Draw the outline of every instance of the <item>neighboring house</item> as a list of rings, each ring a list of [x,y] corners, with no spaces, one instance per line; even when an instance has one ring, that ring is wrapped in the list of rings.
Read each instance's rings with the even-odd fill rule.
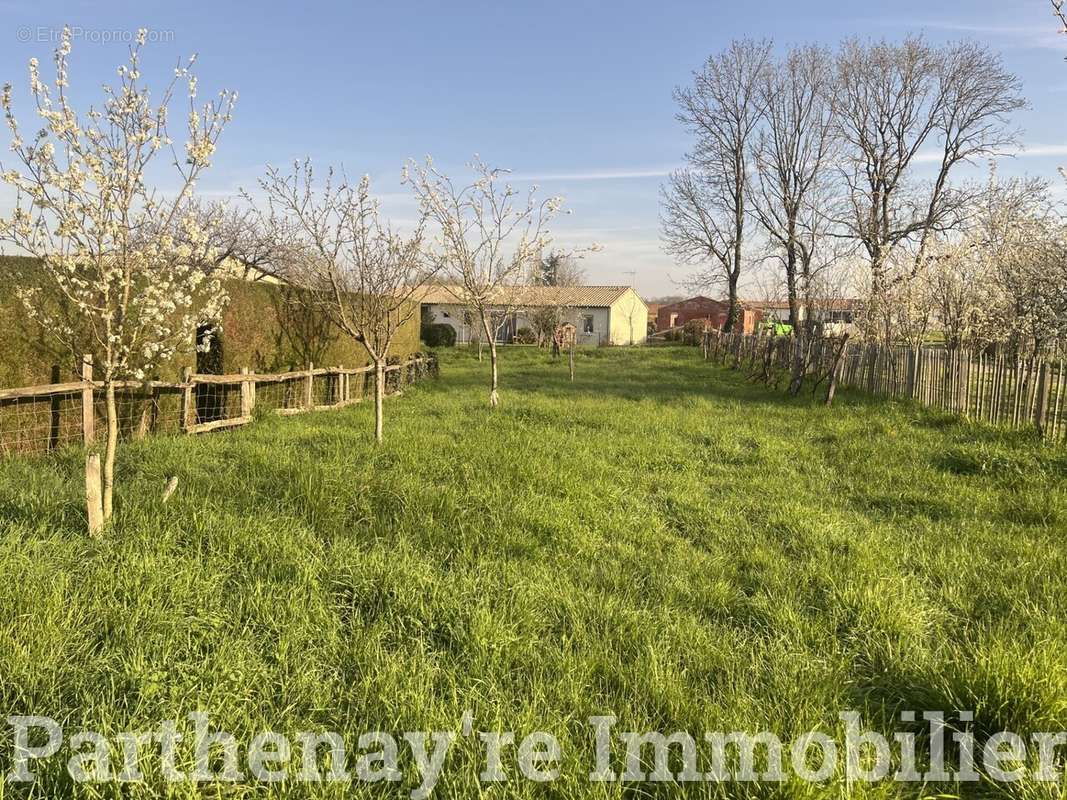
[[[647,303],[648,312],[648,316],[647,320],[649,328],[652,331],[658,330],[657,320],[659,308],[661,307],[661,303]]]
[[[501,299],[498,310],[494,312],[497,342],[510,343],[521,328],[534,328],[529,313],[538,308],[564,306],[573,310],[573,317],[577,323],[577,340],[579,344],[604,345],[620,345],[641,344],[646,340],[648,315],[646,304],[630,286],[579,286],[571,287],[523,286],[497,292]],[[455,286],[426,286],[420,300],[424,317],[431,313],[435,323],[447,324],[455,329],[457,343],[466,343],[478,339],[480,323],[473,318],[460,299],[460,292]]]
[[[691,320],[708,320],[714,328],[722,329],[725,324],[729,309],[728,303],[703,296],[696,297],[660,306],[657,314],[656,329],[662,331],[683,326]],[[760,319],[759,312],[749,307],[742,307],[740,314],[740,322],[745,333],[751,333]]]
[[[854,298],[841,298],[815,301],[813,315],[815,322],[840,326],[852,324],[862,307],[862,301]],[[780,322],[789,322],[789,305],[787,301],[760,302],[756,301],[746,301],[745,306],[759,312],[762,319],[768,319]],[[800,322],[805,319],[805,309],[802,305],[799,310]]]

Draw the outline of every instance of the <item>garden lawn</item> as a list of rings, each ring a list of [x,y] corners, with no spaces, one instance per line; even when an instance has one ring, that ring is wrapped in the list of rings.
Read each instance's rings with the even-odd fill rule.
[[[457,730],[467,708],[478,730],[554,733],[563,754],[559,779],[539,785],[520,778],[513,748],[504,748],[505,784],[478,787],[485,754],[476,736],[458,736],[433,796],[562,797],[668,797],[679,790],[670,784],[593,784],[592,715],[615,714],[619,731],[756,731],[771,730],[788,743],[813,728],[843,741],[842,711],[856,709],[874,730],[925,729],[895,721],[904,710],[973,710],[975,732],[1067,730],[1067,456],[1021,435],[972,425],[910,405],[844,392],[829,411],[808,397],[788,399],[702,360],[692,347],[580,350],[573,384],[563,362],[534,349],[503,349],[500,409],[487,409],[487,364],[466,349],[443,354],[441,376],[386,402],[386,443],[375,449],[371,406],[260,421],[235,432],[140,442],[119,450],[116,524],[101,541],[85,538],[79,453],[0,462],[0,713],[47,715],[73,730],[147,730],[200,709],[245,745],[260,731],[338,730],[345,738],[352,769],[364,731]],[[35,764],[35,786],[0,785],[0,797],[156,797],[406,797],[420,782],[407,745],[400,741],[401,783],[165,785],[157,756],[144,755],[145,784],[74,785],[66,774],[67,751]],[[801,783],[787,766],[785,783],[692,785],[693,796],[842,797],[847,790],[841,770],[824,785]],[[852,785],[852,797],[973,796],[975,786]],[[1056,796],[1025,780],[997,796]],[[0,727],[0,770],[10,768],[10,727]],[[160,494],[172,474],[181,482],[166,506]],[[192,748],[181,745],[177,767],[191,768]],[[623,746],[615,745],[613,767],[621,771]]]

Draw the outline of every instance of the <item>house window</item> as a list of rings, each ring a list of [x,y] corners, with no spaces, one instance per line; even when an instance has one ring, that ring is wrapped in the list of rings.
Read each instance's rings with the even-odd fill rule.
[[[582,332],[586,334],[590,334],[594,332],[594,317],[590,313],[582,316]]]

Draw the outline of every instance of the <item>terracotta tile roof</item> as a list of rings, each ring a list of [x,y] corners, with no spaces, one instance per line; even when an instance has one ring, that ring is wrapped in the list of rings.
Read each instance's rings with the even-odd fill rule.
[[[502,304],[513,304],[526,307],[565,305],[587,307],[610,307],[632,287],[625,286],[585,286],[563,287],[541,286],[520,286],[509,289],[502,289],[497,292],[498,302]],[[420,298],[421,303],[434,304],[462,304],[461,293],[458,287],[445,285],[426,286]]]
[[[707,308],[726,309],[726,303],[722,301],[699,295],[692,297],[659,306],[659,311],[690,311],[696,308]]]

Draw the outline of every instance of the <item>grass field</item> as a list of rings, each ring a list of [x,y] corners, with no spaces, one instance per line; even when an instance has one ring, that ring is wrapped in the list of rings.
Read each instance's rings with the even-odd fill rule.
[[[371,407],[264,421],[234,433],[143,442],[120,451],[117,525],[101,542],[83,535],[78,456],[0,462],[0,712],[51,716],[71,730],[140,731],[200,709],[246,744],[260,731],[337,730],[355,760],[360,732],[454,730],[468,708],[476,729],[553,733],[561,743],[561,776],[541,786],[519,778],[512,749],[505,749],[506,785],[478,786],[485,752],[475,736],[456,738],[433,796],[666,797],[679,791],[669,784],[589,784],[594,761],[590,715],[615,714],[619,731],[773,731],[786,741],[816,727],[841,740],[840,711],[856,709],[874,730],[925,729],[895,721],[904,710],[972,710],[975,732],[1067,730],[1067,453],[1038,446],[1023,436],[969,425],[904,404],[844,393],[831,411],[805,398],[789,400],[702,361],[694,348],[659,349],[582,351],[573,384],[564,365],[530,349],[502,353],[502,408],[486,409],[485,370],[467,350],[445,354],[440,381],[419,385],[386,405],[386,444],[373,449]],[[164,786],[157,758],[144,758],[145,785],[72,785],[64,757],[42,759],[34,787],[0,784],[0,796],[182,797],[403,796],[420,784],[415,763],[401,740],[401,783]],[[975,795],[1057,797],[1062,789],[1027,781],[1000,789],[887,783],[847,786],[840,770],[827,784],[701,784],[688,790],[697,796],[892,797]],[[0,767],[7,769],[12,747],[9,727],[0,732]],[[159,497],[169,475],[180,476],[179,490],[166,506]],[[190,768],[192,749],[179,749],[179,769]]]

